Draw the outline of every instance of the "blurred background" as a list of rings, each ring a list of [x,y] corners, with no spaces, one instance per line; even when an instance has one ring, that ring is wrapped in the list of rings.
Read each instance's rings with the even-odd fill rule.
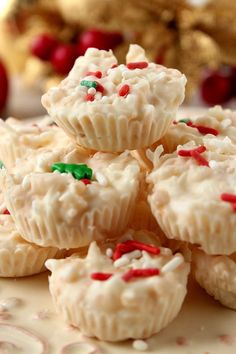
[[[236,0],[230,0],[0,0],[0,108],[1,116],[13,115],[20,118],[38,115],[44,112],[40,102],[41,95],[50,87],[57,84],[70,70],[77,56],[83,55],[88,47],[95,47],[101,49],[112,49],[120,62],[124,62],[127,49],[130,43],[137,43],[144,47],[150,60],[168,67],[179,68],[188,78],[185,105],[202,107],[210,105],[221,104],[228,107],[236,107]]]

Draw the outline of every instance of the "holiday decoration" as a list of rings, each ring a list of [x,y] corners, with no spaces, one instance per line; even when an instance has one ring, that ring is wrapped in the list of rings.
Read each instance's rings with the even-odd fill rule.
[[[201,86],[201,97],[207,104],[224,103],[235,95],[236,89],[235,69],[236,63],[236,2],[231,0],[151,0],[147,1],[139,0],[66,0],[54,0],[49,2],[45,0],[8,0],[2,5],[0,27],[1,34],[0,43],[0,54],[7,60],[9,68],[14,72],[22,72],[28,84],[34,84],[38,77],[43,90],[67,74],[74,62],[76,56],[83,55],[88,47],[95,47],[106,50],[112,49],[121,62],[125,60],[124,55],[129,43],[137,43],[144,47],[150,59],[169,67],[175,67],[185,73],[188,79],[187,92],[187,99],[191,97],[197,88]],[[231,73],[229,77],[220,71],[222,67],[227,67]],[[9,56],[9,52],[17,54],[17,64],[14,55]]]
[[[6,71],[4,66],[2,62],[0,60],[0,112],[2,111],[6,104],[8,93],[8,80]]]

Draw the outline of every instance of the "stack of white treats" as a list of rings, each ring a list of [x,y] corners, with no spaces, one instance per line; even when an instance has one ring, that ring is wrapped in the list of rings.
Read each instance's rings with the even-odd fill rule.
[[[78,327],[84,334],[108,341],[117,341],[129,338],[140,339],[147,338],[169,324],[179,313],[187,291],[186,285],[191,261],[197,279],[204,288],[227,306],[236,308],[236,289],[234,285],[236,238],[235,232],[236,220],[235,154],[236,150],[236,113],[216,107],[212,109],[203,117],[175,121],[176,112],[184,98],[185,76],[176,70],[149,63],[142,48],[132,45],[128,53],[126,65],[119,65],[112,52],[90,48],[83,57],[79,57],[67,78],[43,96],[42,101],[50,116],[40,120],[35,124],[24,124],[12,118],[0,124],[1,136],[0,149],[1,169],[0,174],[2,194],[1,212],[2,232],[0,236],[0,275],[4,277],[24,276],[44,271],[44,262],[52,274],[49,280],[50,291],[56,307],[68,323]]]

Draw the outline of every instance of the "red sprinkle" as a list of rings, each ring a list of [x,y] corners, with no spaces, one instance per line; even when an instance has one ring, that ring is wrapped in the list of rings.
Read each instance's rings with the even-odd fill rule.
[[[209,134],[213,134],[211,135],[217,136],[219,133],[219,131],[213,128],[199,125],[193,125],[192,123],[191,127],[194,128],[196,128],[199,132],[200,133],[204,135]]]
[[[118,67],[118,65],[117,64],[113,64],[111,67],[111,69]]]
[[[118,259],[124,254],[131,252],[135,250],[143,250],[149,253],[157,255],[160,254],[160,248],[140,242],[132,240],[127,240],[126,242],[120,243],[117,244],[112,257],[114,261]]]
[[[236,213],[236,203],[232,203],[231,205],[234,212],[235,211]]]
[[[148,67],[148,63],[146,62],[132,62],[127,64],[127,68],[131,70],[138,69],[143,69]]]
[[[97,83],[96,90],[99,92],[104,93],[105,89],[100,83],[96,82]]]
[[[221,196],[221,200],[226,202],[235,203],[236,203],[236,195],[228,193],[222,193]]]
[[[133,240],[129,240],[125,242],[124,243],[128,246],[132,246],[135,248],[133,249],[142,250],[148,252],[148,253],[157,255],[160,254],[160,248],[147,244],[137,241]]]
[[[91,180],[84,178],[79,180],[81,181],[86,185],[91,184]]]
[[[109,278],[113,276],[113,274],[112,273],[108,273],[96,272],[97,273],[93,273],[92,272],[91,277],[93,280],[105,281],[109,279]]]
[[[206,166],[209,167],[209,164],[207,160],[202,156],[201,156],[199,152],[193,150],[193,151],[190,152],[192,158],[193,157],[195,159],[198,164],[202,166]]]
[[[193,152],[195,152],[199,154],[204,152],[206,151],[206,147],[204,146],[200,146],[194,149],[188,150],[180,150],[178,151],[178,155],[184,157],[191,157]]]
[[[118,243],[116,246],[115,251],[114,249],[113,257],[112,257],[114,261],[120,258],[123,254],[131,252],[134,250],[134,247],[129,245],[127,245],[124,243]]]
[[[10,215],[10,211],[9,213],[8,209],[5,209],[3,213],[5,215]]]
[[[125,273],[122,277],[123,280],[127,282],[128,281],[132,279],[132,278],[147,277],[158,275],[160,274],[160,270],[157,268],[149,268],[145,269],[131,269]]]
[[[91,94],[87,94],[86,97],[86,101],[92,101],[90,102],[94,101],[95,98],[94,95]]]
[[[94,76],[98,78],[102,78],[102,72],[101,71],[97,71],[95,72],[88,72],[84,75],[87,76]]]
[[[129,93],[130,92],[130,88],[129,85],[126,84],[124,85],[119,89],[119,94],[118,92],[119,96],[121,96],[126,97]]]
[[[227,202],[231,203],[231,206],[234,212],[236,212],[236,195],[228,193],[222,193],[220,197],[221,197],[221,200]]]

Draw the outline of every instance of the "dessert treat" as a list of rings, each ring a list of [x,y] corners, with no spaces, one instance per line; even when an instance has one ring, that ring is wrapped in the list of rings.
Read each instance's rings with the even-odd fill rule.
[[[91,157],[77,151],[69,153],[60,160],[57,159],[56,151],[47,155],[44,161],[39,155],[40,163],[35,156],[34,166],[39,166],[38,170],[33,167],[23,167],[19,164],[11,175],[6,169],[1,169],[1,176],[3,191],[7,206],[19,230],[26,240],[45,247],[50,246],[61,248],[71,248],[87,246],[92,240],[103,239],[106,233],[115,233],[119,234],[125,229],[133,209],[139,186],[139,167],[136,161],[126,153],[120,155],[99,153]]]
[[[184,97],[184,89],[187,78],[175,69],[169,69],[153,63],[149,63],[142,48],[136,45],[131,45],[127,57],[127,65],[117,65],[117,61],[112,52],[90,48],[86,51],[85,55],[78,58],[74,66],[66,79],[62,81],[60,85],[49,90],[42,98],[42,102],[49,114],[62,129],[78,144],[84,147],[101,151],[121,152],[127,149],[132,150],[150,146],[164,135],[171,122],[175,117],[176,112]]]
[[[199,245],[207,254],[231,254],[236,251],[236,219],[235,214],[236,190],[234,181],[236,174],[235,165],[236,161],[235,148],[229,138],[223,141],[211,139],[204,139],[204,145],[198,146],[193,143],[179,146],[177,151],[171,154],[162,156],[154,169],[147,178],[148,183],[150,183],[150,193],[148,199],[154,216],[167,237],[171,239],[175,239],[188,242]]]
[[[0,119],[0,132],[1,136],[0,145],[0,159],[8,169],[12,169],[15,166],[17,159],[24,158],[30,155],[35,155],[49,150],[53,150],[56,148],[73,149],[73,145],[64,132],[56,126],[48,116],[46,116],[40,120],[37,120],[37,124],[29,120],[29,122],[21,121],[14,118],[8,118],[5,122]]]
[[[235,145],[236,141],[236,112],[229,109],[223,109],[219,105],[209,109],[205,114],[201,116],[175,120],[169,127],[166,134],[165,134],[158,143],[163,145],[166,154],[175,151],[178,145],[182,145],[190,141],[194,141],[198,144],[202,144],[205,137],[217,139],[222,140],[226,137],[230,138]]]
[[[59,313],[64,317],[66,321],[74,326],[78,326],[83,334],[95,337],[101,340],[118,341],[130,338],[147,338],[158,332],[174,319],[179,312],[186,294],[186,284],[189,271],[189,266],[180,254],[172,255],[171,251],[141,243],[127,242],[116,248],[112,259],[102,254],[95,242],[90,245],[88,255],[84,260],[75,256],[61,261],[48,260],[45,265],[52,273],[49,279],[50,291],[55,305]],[[125,263],[121,258],[126,257]]]
[[[57,258],[64,255],[64,251],[61,251],[56,248],[48,247],[44,248],[25,241],[17,230],[11,216],[6,208],[2,199],[2,195],[0,195],[1,202],[0,209],[0,226],[1,224],[0,233],[0,277],[21,277],[36,274],[45,271],[44,263],[48,259],[53,257]]]
[[[208,294],[212,295],[215,299],[220,301],[224,305],[235,310],[236,310],[236,252],[229,256],[224,256],[220,255],[214,256],[208,255],[201,250],[195,249],[193,253],[194,274],[197,281],[200,285],[202,287],[206,290]]]

